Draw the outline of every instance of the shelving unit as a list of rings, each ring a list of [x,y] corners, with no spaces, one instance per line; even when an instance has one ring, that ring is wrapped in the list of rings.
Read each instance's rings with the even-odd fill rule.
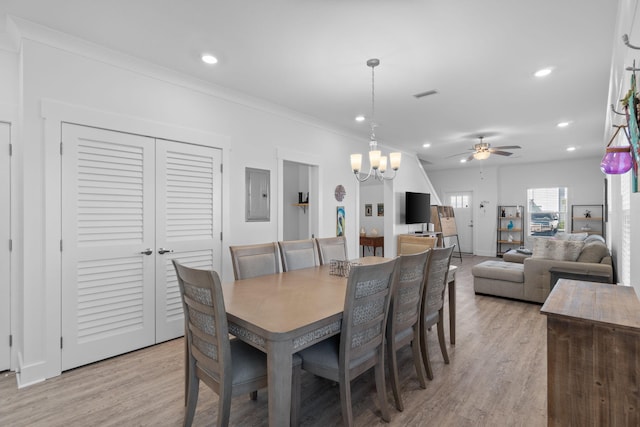
[[[583,205],[571,205],[571,233],[584,233],[600,235],[604,237],[604,208],[602,204],[587,204]]]
[[[303,209],[303,213],[307,214],[306,213],[306,210],[309,204],[307,203],[294,203],[293,206],[299,207]]]
[[[524,207],[521,205],[499,205],[497,212],[498,217],[497,224],[497,238],[496,255],[501,258],[504,253],[512,249],[516,249],[520,247],[524,244],[524,229],[523,225],[524,215]]]

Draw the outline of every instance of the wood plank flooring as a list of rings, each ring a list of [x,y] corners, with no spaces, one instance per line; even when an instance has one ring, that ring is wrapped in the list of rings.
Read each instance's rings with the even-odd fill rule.
[[[405,410],[396,412],[389,386],[388,396],[393,426],[545,426],[547,422],[546,391],[546,318],[539,313],[541,305],[473,294],[471,266],[488,258],[482,257],[465,257],[461,263],[458,258],[451,261],[459,267],[457,278],[457,334],[455,347],[448,344],[450,364],[445,366],[440,352],[435,329],[430,333],[429,344],[435,379],[427,383],[427,389],[421,389],[415,376],[409,347],[399,353]],[[183,339],[172,341],[66,372],[60,376],[23,389],[17,389],[14,373],[0,372],[0,426],[182,426],[184,406],[183,363]],[[326,426],[342,424],[338,386],[303,372],[301,426]],[[390,425],[380,420],[373,376],[372,372],[352,382],[354,420],[357,426]],[[256,401],[250,401],[247,395],[234,398],[231,413],[231,426],[267,426],[267,390],[261,390]],[[194,426],[214,425],[217,413],[217,396],[202,384]]]

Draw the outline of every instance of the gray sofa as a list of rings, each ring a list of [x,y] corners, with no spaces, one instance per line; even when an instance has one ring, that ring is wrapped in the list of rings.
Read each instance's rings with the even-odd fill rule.
[[[472,273],[474,277],[474,291],[479,294],[493,295],[541,303],[545,301],[550,291],[550,276],[549,269],[554,267],[569,271],[585,274],[602,274],[608,276],[608,282],[613,283],[613,273],[612,260],[608,249],[602,237],[593,235],[582,240],[578,238],[561,240],[544,238],[535,239],[532,257],[506,257],[518,262],[498,261],[492,260],[481,263],[472,268]]]

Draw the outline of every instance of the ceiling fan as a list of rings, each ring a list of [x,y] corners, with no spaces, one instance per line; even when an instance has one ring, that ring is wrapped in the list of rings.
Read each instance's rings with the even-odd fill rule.
[[[503,151],[501,150],[516,149],[520,149],[521,147],[516,145],[510,146],[503,146],[493,147],[488,143],[483,142],[483,136],[478,136],[480,142],[473,145],[473,148],[469,149],[474,151],[466,160],[467,162],[474,159],[481,160],[487,159],[492,154],[504,156],[510,156],[514,153],[507,151]],[[453,156],[448,156],[453,157],[458,156],[465,153],[460,153]]]

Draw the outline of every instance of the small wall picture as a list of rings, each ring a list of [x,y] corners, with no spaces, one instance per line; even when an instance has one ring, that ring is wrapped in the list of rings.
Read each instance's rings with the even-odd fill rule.
[[[384,216],[384,204],[382,203],[378,203],[377,206],[377,215],[380,216]]]
[[[345,232],[345,210],[344,206],[338,206],[337,209],[337,215],[336,232],[336,236],[343,236]]]
[[[365,216],[372,216],[372,204],[365,204]]]

